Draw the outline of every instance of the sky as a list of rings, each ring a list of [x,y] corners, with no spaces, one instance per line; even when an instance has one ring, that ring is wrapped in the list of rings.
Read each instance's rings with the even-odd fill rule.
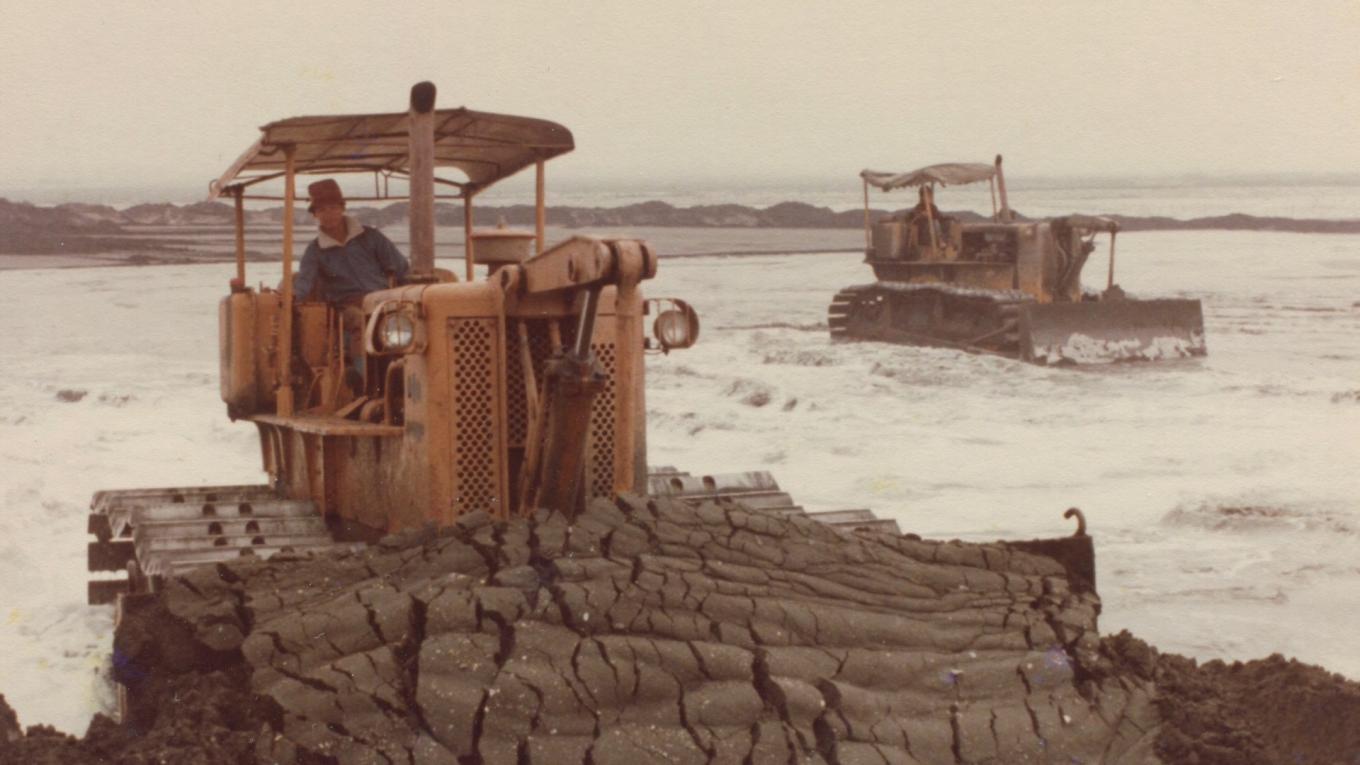
[[[556,184],[765,183],[854,176],[862,169],[903,170],[939,161],[986,161],[1003,152],[1011,176],[1237,175],[1360,172],[1360,2],[1045,2],[630,2],[527,3],[518,1],[417,3],[329,2],[129,3],[4,0],[0,42],[0,197],[91,196],[112,188],[147,188],[190,202],[257,137],[259,125],[293,115],[403,111],[414,82],[435,81],[441,105],[548,118],[572,128],[577,151],[554,163],[549,175]]]

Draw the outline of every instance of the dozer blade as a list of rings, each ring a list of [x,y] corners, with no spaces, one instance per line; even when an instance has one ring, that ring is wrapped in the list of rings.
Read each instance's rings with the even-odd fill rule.
[[[1185,299],[1159,299],[1155,300],[1115,300],[1095,302],[1034,304],[1023,305],[1019,312],[1019,353],[1021,359],[1040,364],[1086,364],[1133,360],[1155,360],[1206,355],[1201,301]]]

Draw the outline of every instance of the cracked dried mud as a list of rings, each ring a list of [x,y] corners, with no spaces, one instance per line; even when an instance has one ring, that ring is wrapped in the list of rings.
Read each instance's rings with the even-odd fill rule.
[[[204,567],[131,605],[114,642],[114,670],[134,699],[127,724],[97,718],[83,740],[32,727],[25,736],[1,702],[0,762],[237,763],[741,763],[1342,762],[1360,743],[1360,687],[1337,676],[1276,658],[1229,667],[1164,656],[1126,634],[1102,640],[1096,630],[1099,598],[1069,584],[1068,573],[1055,560],[1007,546],[940,542],[876,533],[847,534],[802,518],[775,518],[721,502],[692,507],[677,502],[627,498],[593,502],[573,526],[552,513],[503,524],[475,514],[446,529],[404,532],[358,553]],[[1252,714],[1254,688],[1291,704],[1290,715]]]

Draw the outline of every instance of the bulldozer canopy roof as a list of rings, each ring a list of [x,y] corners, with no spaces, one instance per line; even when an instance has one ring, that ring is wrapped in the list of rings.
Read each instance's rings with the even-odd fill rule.
[[[296,174],[333,174],[355,172],[387,172],[402,176],[408,175],[408,112],[384,114],[294,117],[261,126],[262,136],[210,185],[212,198],[228,192],[233,186],[248,186],[285,175],[285,148],[293,146]],[[465,197],[535,163],[572,151],[574,139],[567,127],[546,120],[474,111],[462,108],[436,110],[434,124],[434,166],[459,169],[467,180],[437,178],[437,182],[458,186]]]
[[[932,184],[949,185],[959,185],[989,180],[997,173],[994,165],[981,163],[945,163],[928,166],[905,173],[892,173],[864,170],[859,175],[870,184],[885,191],[912,186],[920,186]]]

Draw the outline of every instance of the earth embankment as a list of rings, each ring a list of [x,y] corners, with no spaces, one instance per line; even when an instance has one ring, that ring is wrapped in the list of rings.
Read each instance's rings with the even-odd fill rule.
[[[121,210],[105,205],[67,203],[49,207],[0,199],[0,255],[84,256],[118,254],[132,263],[190,262],[231,256],[233,245],[230,240],[236,214],[231,206],[221,202],[141,204]],[[548,225],[572,229],[657,227],[724,229],[860,230],[864,223],[864,210],[838,210],[797,202],[785,202],[765,207],[725,204],[678,207],[660,200],[613,207],[551,206],[546,211]],[[1180,219],[1167,216],[1130,216],[1106,212],[1126,231],[1191,230],[1248,230],[1308,233],[1360,233],[1360,220],[1306,219],[1235,214]],[[537,218],[533,205],[486,205],[475,209],[475,225],[488,227],[503,223],[532,229]],[[398,202],[382,207],[356,206],[349,211],[365,225],[384,227],[405,225],[407,218],[407,203]],[[249,231],[277,233],[284,217],[281,207],[245,211],[244,216]],[[462,227],[463,207],[440,203],[435,210],[437,225]],[[263,249],[253,240],[247,243],[248,258],[270,258],[274,247]],[[987,219],[970,211],[945,211],[963,222],[979,222]],[[310,216],[300,207],[294,217],[298,225],[311,226]],[[869,215],[876,219],[895,211],[875,208]],[[847,240],[846,248],[859,249],[857,241]]]
[[[1059,562],[1013,548],[839,531],[804,519],[771,517],[726,504],[687,505],[625,498],[616,503],[595,501],[573,526],[549,513],[505,524],[474,514],[447,529],[406,532],[365,550],[336,557],[236,563],[199,569],[131,609],[114,642],[115,672],[135,697],[127,726],[98,719],[83,741],[9,724],[0,762],[526,763],[696,763],[1333,762],[1343,751],[1301,733],[1324,709],[1339,719],[1338,735],[1360,728],[1360,688],[1323,672],[1271,660],[1240,670],[1163,656],[1126,635],[1102,641],[1096,630],[1099,599],[1074,587]],[[1250,714],[1251,689],[1265,683],[1296,709],[1270,729]]]

